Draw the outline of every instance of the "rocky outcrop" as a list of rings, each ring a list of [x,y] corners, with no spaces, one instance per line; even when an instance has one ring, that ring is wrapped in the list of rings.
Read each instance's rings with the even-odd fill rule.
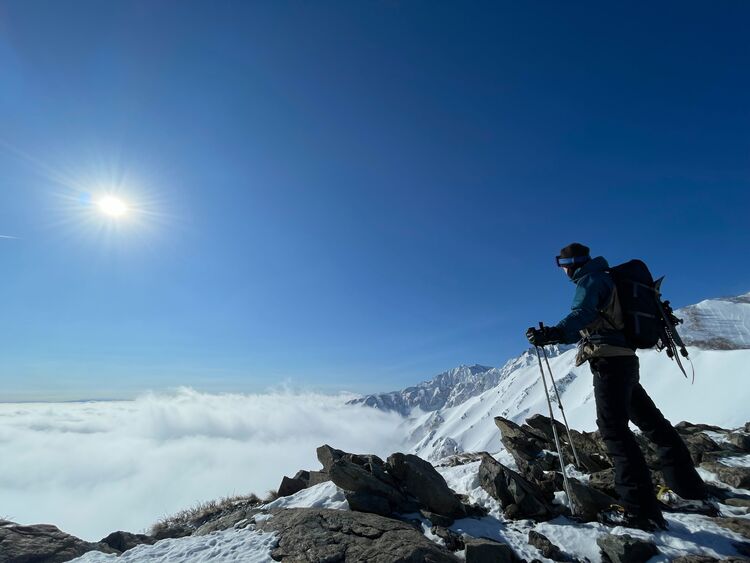
[[[62,531],[53,525],[41,524],[24,526],[5,520],[0,520],[0,563],[63,563],[91,551],[100,551],[106,553],[118,554],[121,552],[104,543],[90,543]]]
[[[731,466],[725,465],[719,462],[704,462],[701,467],[715,474],[720,481],[736,488],[746,489],[750,488],[750,467],[745,467]]]
[[[566,563],[573,561],[573,558],[566,554],[556,545],[550,541],[547,537],[540,533],[533,530],[530,530],[528,537],[528,543],[539,550],[543,557],[559,562]]]
[[[483,489],[491,496],[499,501],[504,510],[506,517],[514,519],[523,518],[529,518],[540,521],[549,519],[558,514],[551,504],[551,498],[545,495],[540,488],[486,454],[483,458],[479,468],[479,482]]]
[[[465,541],[466,550],[465,555],[466,559],[466,563],[520,563],[522,560],[515,553],[509,545],[485,538],[472,538]]]
[[[151,545],[156,541],[153,537],[143,534],[135,534],[124,531],[115,531],[104,538],[99,542],[107,545],[116,551],[121,553],[140,545],[144,544]]]
[[[258,523],[258,529],[277,533],[279,537],[278,545],[271,553],[275,561],[299,562],[308,561],[322,562],[367,561],[373,563],[390,563],[394,562],[415,563],[454,563],[459,560],[446,549],[430,541],[419,530],[406,523],[374,514],[326,509],[301,508],[273,510],[271,518]]]
[[[617,502],[614,498],[594,488],[583,483],[576,479],[572,478],[568,480],[570,489],[571,501],[575,516],[583,521],[588,522],[596,521],[600,511],[605,510]]]

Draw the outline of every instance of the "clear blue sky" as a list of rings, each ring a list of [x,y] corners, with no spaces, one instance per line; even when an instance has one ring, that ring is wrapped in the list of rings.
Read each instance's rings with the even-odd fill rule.
[[[19,238],[1,240],[0,400],[129,396],[144,389],[189,384],[199,389],[253,391],[286,382],[300,388],[365,391],[397,389],[462,363],[500,364],[525,347],[524,329],[540,320],[556,322],[568,308],[574,289],[552,262],[560,247],[577,239],[614,262],[641,256],[657,275],[667,274],[666,292],[677,305],[750,290],[747,223],[750,209],[750,52],[747,39],[750,4],[741,1],[633,3],[569,2],[50,2],[16,0],[0,6],[0,234]],[[119,222],[99,216],[88,201],[113,190],[134,208]]]

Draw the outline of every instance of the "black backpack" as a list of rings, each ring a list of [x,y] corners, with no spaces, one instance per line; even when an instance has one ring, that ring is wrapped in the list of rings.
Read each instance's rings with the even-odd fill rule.
[[[644,261],[634,259],[609,269],[617,291],[623,315],[625,336],[628,344],[635,348],[644,349],[656,347],[660,350],[666,349],[668,356],[676,360],[683,373],[687,377],[676,351],[689,360],[687,350],[675,327],[682,321],[676,317],[668,301],[662,301],[660,289],[663,277],[655,281]]]

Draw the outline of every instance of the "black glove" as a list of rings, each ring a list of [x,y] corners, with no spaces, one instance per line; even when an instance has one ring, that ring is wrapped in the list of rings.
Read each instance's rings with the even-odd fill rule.
[[[526,337],[530,343],[535,346],[544,346],[550,344],[560,343],[562,340],[562,332],[556,327],[543,326],[542,328],[537,328],[531,327],[526,330]]]

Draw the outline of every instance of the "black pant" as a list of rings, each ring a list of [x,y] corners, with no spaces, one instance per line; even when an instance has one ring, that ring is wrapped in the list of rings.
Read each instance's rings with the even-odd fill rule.
[[[655,497],[655,490],[642,452],[627,423],[631,420],[656,447],[666,484],[682,498],[701,499],[706,497],[705,485],[696,471],[688,450],[676,430],[664,417],[639,383],[639,364],[637,355],[590,359],[590,366],[594,376],[594,386],[597,414],[597,424],[615,468],[615,488],[622,504],[629,511],[647,516],[660,512]]]

